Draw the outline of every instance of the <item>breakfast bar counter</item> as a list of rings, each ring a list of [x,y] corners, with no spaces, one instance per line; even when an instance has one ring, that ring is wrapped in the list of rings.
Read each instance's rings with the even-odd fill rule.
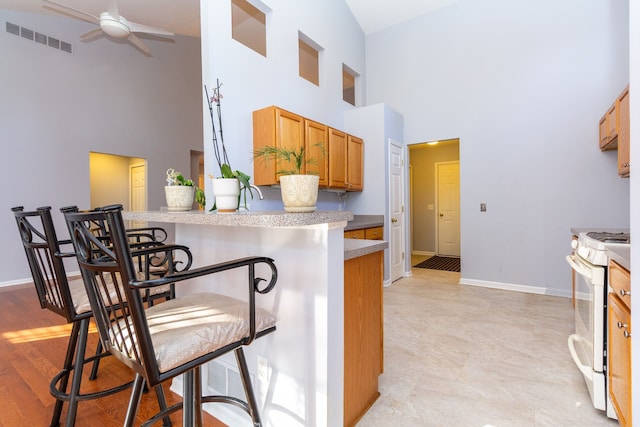
[[[344,240],[344,228],[353,215],[345,211],[325,211],[309,213],[247,212],[220,214],[199,211],[179,212],[158,211],[154,212],[123,212],[124,220],[175,224],[175,243],[187,245],[193,253],[195,267],[252,255],[273,257],[278,270],[278,281],[273,291],[255,298],[258,305],[273,312],[278,318],[277,331],[256,341],[245,350],[264,424],[307,427],[343,425],[344,400],[345,255],[355,257],[385,248],[386,242],[353,243]],[[218,278],[194,280],[177,287],[176,294],[210,291],[240,298],[247,296],[245,286],[236,286],[247,278],[236,272],[226,272]],[[236,389],[238,378],[232,353],[218,362],[210,362],[203,370],[203,388],[210,392],[226,392]],[[246,414],[229,405],[206,404],[204,408],[227,425],[242,426],[251,424]],[[175,381],[171,389],[180,392],[182,385]]]

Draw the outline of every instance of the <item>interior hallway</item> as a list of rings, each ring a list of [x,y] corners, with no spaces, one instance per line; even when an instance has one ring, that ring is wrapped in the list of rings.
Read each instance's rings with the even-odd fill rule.
[[[571,359],[567,346],[567,338],[573,331],[573,312],[570,299],[458,285],[459,273],[413,268],[413,277],[400,279],[384,290],[384,361],[385,371],[380,378],[380,397],[359,423],[360,427],[413,426],[497,427],[504,426],[564,426],[618,426],[617,422],[592,407],[584,380]]]

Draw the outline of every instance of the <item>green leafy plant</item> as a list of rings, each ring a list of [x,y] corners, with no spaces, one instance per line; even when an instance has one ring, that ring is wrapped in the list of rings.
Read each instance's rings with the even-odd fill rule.
[[[303,146],[296,149],[291,149],[283,147],[273,146],[265,146],[257,150],[253,151],[254,159],[260,159],[264,164],[270,160],[274,159],[283,161],[293,166],[293,169],[283,169],[276,171],[276,174],[281,175],[303,174],[302,170],[304,166],[318,163],[319,159],[305,156],[305,147]],[[321,143],[317,143],[313,146],[320,148],[323,159],[326,154],[325,146]],[[306,174],[318,174],[315,172],[310,172]]]
[[[192,179],[188,179],[184,177],[182,173],[176,171],[172,168],[167,170],[167,176],[166,180],[168,186],[191,186],[195,187],[195,200],[200,207],[204,208],[206,201],[205,195],[203,190],[198,187]]]

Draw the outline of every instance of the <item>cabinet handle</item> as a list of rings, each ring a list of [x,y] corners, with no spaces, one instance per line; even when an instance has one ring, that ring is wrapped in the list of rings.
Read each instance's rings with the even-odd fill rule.
[[[397,223],[397,219],[396,218],[392,218],[391,221],[393,223]]]
[[[631,294],[630,291],[626,291],[623,289],[622,288],[619,292],[620,296],[623,297],[627,295],[630,295]]]
[[[623,323],[620,321],[617,322],[617,327],[620,329],[627,328],[628,326],[628,325]]]
[[[631,338],[631,333],[629,333],[629,332],[625,330],[623,334],[626,339]]]

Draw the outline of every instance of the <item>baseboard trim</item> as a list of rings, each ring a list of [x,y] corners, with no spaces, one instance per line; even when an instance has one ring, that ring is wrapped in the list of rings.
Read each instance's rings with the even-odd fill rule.
[[[415,256],[434,256],[435,254],[435,252],[425,251],[412,251],[412,255]]]
[[[460,277],[459,284],[489,288],[494,289],[506,290],[513,291],[536,294],[571,298],[572,296],[570,290],[564,290],[552,289],[535,286],[522,285],[500,282],[488,281],[465,278]]]
[[[19,279],[7,281],[0,282],[0,288],[30,284],[33,284],[33,277],[28,277],[30,278]],[[81,274],[79,270],[67,273],[67,278],[70,280],[74,279],[81,278]]]

